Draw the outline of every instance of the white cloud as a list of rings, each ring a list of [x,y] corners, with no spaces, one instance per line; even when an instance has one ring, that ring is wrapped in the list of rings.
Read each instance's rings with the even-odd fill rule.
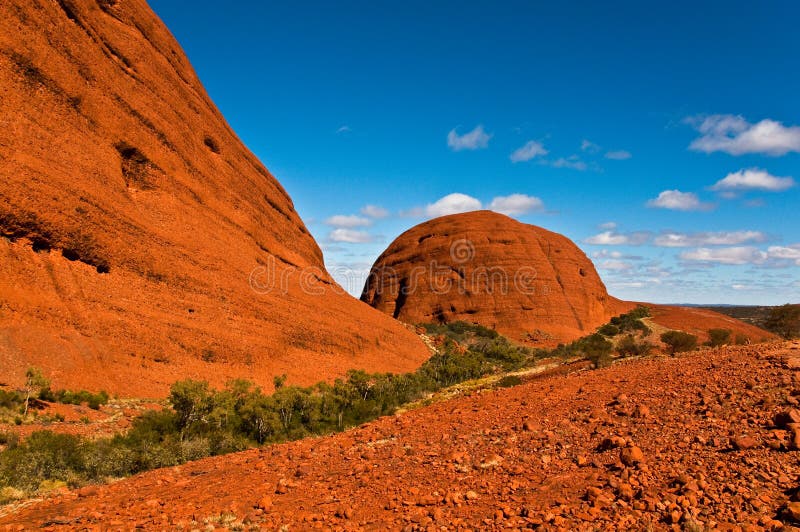
[[[517,215],[532,212],[541,212],[544,208],[544,203],[540,198],[517,193],[506,196],[495,197],[490,203],[489,208],[493,211],[508,215]]]
[[[589,237],[584,240],[585,243],[595,245],[641,245],[648,241],[650,237],[650,233],[644,232],[622,233],[618,233],[611,231],[606,231],[590,237]]]
[[[733,246],[751,242],[763,242],[767,240],[767,236],[763,233],[758,231],[735,231],[731,232],[707,232],[689,233],[667,232],[661,234],[655,237],[653,244],[660,247],[691,247],[714,246]]]
[[[587,164],[579,159],[575,154],[567,158],[560,158],[553,161],[549,163],[552,167],[559,168],[568,168],[583,171],[587,170]]]
[[[581,150],[588,153],[593,153],[591,154],[597,153],[601,150],[600,146],[588,140],[584,139],[581,143]]]
[[[488,143],[492,135],[486,133],[482,125],[479,125],[471,131],[462,135],[457,134],[457,128],[455,128],[448,133],[447,140],[447,144],[453,151],[470,150],[475,150],[488,147]]]
[[[338,228],[330,232],[328,237],[330,241],[334,242],[353,243],[369,243],[374,240],[373,236],[367,232],[358,230],[342,228]]]
[[[602,249],[592,253],[592,258],[597,259],[624,259],[630,261],[637,261],[644,260],[642,256],[633,255],[625,254],[619,251],[606,249]]]
[[[745,246],[738,247],[716,248],[700,248],[693,250],[684,252],[679,255],[682,260],[689,261],[730,265],[757,264],[763,263],[767,257],[767,253],[753,247]]]
[[[598,227],[601,229],[606,230],[612,230],[616,228],[618,223],[611,221],[600,224]]]
[[[335,215],[325,219],[325,224],[333,227],[350,228],[371,226],[372,222],[370,219],[357,216],[358,215]]]
[[[714,207],[709,204],[701,202],[695,193],[687,192],[682,192],[678,190],[665,190],[660,193],[657,198],[648,201],[646,206],[657,208],[661,208],[673,210],[691,211],[696,210],[708,210]]]
[[[337,129],[336,132],[337,134],[348,133],[352,131],[352,130],[349,126],[345,125],[343,125]]]
[[[519,162],[528,161],[538,156],[548,154],[548,151],[540,142],[531,140],[521,147],[515,150],[510,156],[510,160],[513,162]]]
[[[785,127],[782,123],[770,119],[766,119],[754,124],[749,122],[740,116],[730,115],[713,115],[705,117],[691,117],[686,121],[691,124],[702,134],[689,145],[690,149],[707,153],[720,151],[733,155],[740,155],[750,153],[760,153],[776,156],[783,155],[789,152],[800,152],[800,127],[796,126]]]
[[[631,159],[632,155],[629,151],[623,150],[612,150],[614,151],[609,151],[605,154],[605,158],[613,160],[624,160]]]
[[[612,258],[617,259],[624,257],[622,252],[616,251],[610,251],[603,249],[592,253],[592,257],[596,259]]]
[[[619,271],[626,271],[630,270],[634,267],[633,264],[620,260],[609,259],[609,260],[602,261],[599,265],[600,269],[606,270]]]
[[[614,288],[624,289],[625,288],[643,288],[646,284],[642,282],[613,282],[609,285]]]
[[[472,211],[480,210],[482,206],[481,202],[476,198],[460,193],[452,193],[428,205],[424,209],[424,214],[430,217],[435,217]]]
[[[800,266],[800,244],[795,244],[787,247],[785,246],[772,246],[768,248],[767,252],[770,258],[788,260],[794,261],[796,265]]]
[[[388,210],[382,207],[374,205],[367,205],[360,209],[360,213],[364,215],[373,218],[379,219],[388,217],[390,213]]]
[[[724,178],[716,183],[710,188],[715,191],[730,192],[730,191],[754,189],[775,192],[783,191],[795,186],[795,182],[793,178],[789,177],[777,177],[770,174],[767,171],[755,168],[741,170],[729,174]]]

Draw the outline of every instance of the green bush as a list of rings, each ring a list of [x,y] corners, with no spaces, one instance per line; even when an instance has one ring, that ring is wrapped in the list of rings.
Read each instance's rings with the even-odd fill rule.
[[[109,400],[108,392],[102,391],[96,394],[83,390],[75,392],[66,390],[53,391],[47,385],[38,392],[38,399],[45,401],[66,404],[73,404],[75,405],[86,404],[91,408],[97,410],[103,405],[107,404]]]
[[[686,332],[672,330],[664,333],[660,336],[661,341],[667,345],[670,354],[673,355],[679,352],[684,352],[694,350],[697,345],[697,337]]]
[[[791,339],[800,336],[800,304],[787,304],[785,305],[776,307],[772,309],[764,324],[765,328],[772,332],[781,336],[786,339]]]
[[[651,332],[648,326],[642,322],[642,318],[649,317],[650,313],[648,308],[640,305],[628,313],[611,318],[609,325],[616,327],[618,330],[618,334],[628,332],[647,334]]]
[[[25,397],[18,392],[14,391],[7,391],[0,389],[0,408],[12,409],[19,409],[23,405],[25,401]]]
[[[19,441],[19,437],[17,433],[13,432],[0,432],[0,445],[4,445],[10,448],[16,446]]]
[[[423,324],[421,325],[429,335],[443,335],[450,339],[459,342],[463,342],[474,337],[492,339],[500,337],[498,332],[494,330],[478,324],[474,324],[463,321],[458,321],[444,324]]]
[[[620,340],[616,347],[617,351],[621,357],[641,356],[645,356],[649,354],[653,346],[648,342],[644,341],[640,342],[637,341],[634,335],[628,334]]]
[[[716,347],[730,344],[731,342],[732,331],[728,329],[715,328],[708,331],[709,339],[708,346]]]
[[[73,482],[76,478],[76,472],[83,470],[83,453],[81,447],[81,440],[75,436],[44,431],[33,432],[24,442],[0,454],[0,486],[11,486],[31,492],[36,490],[42,481],[54,481]]]
[[[607,337],[613,337],[619,334],[620,330],[618,326],[608,323],[599,328],[597,332]]]
[[[522,384],[522,380],[519,376],[513,375],[507,375],[498,380],[495,386],[500,388],[511,387],[516,386]]]

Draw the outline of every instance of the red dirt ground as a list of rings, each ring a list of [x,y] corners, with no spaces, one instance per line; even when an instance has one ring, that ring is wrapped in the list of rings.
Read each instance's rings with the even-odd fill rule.
[[[10,529],[42,527],[50,529],[189,529],[207,527],[274,530],[286,524],[290,529],[377,530],[493,530],[531,527],[549,530],[729,530],[795,530],[800,518],[800,503],[796,502],[800,479],[800,425],[793,424],[800,393],[800,342],[703,350],[684,357],[627,361],[605,369],[537,379],[513,388],[485,391],[379,420],[338,435],[289,443],[151,472],[107,486],[86,488],[40,501],[16,510],[6,509],[0,522]]]
[[[776,340],[776,335],[740,320],[710,310],[691,307],[683,307],[647,304],[651,309],[652,321],[669,329],[681,330],[698,336],[701,342],[708,341],[708,330],[716,328],[732,330],[732,340],[737,335],[743,335],[753,342],[758,342],[764,340]]]

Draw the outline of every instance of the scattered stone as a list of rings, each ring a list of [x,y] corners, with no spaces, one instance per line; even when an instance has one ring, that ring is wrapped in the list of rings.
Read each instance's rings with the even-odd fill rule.
[[[787,503],[783,513],[788,518],[792,520],[797,523],[800,523],[800,502],[795,501]]]
[[[627,443],[625,439],[621,437],[617,436],[612,436],[603,439],[600,444],[598,448],[601,451],[622,447]]]
[[[788,425],[794,423],[800,423],[800,410],[796,409],[792,409],[787,411],[781,412],[775,415],[773,420],[776,427],[781,428],[787,428]]]
[[[263,510],[268,510],[272,507],[273,503],[273,499],[269,496],[265,496],[261,498],[257,504],[257,508],[259,508]]]
[[[731,443],[734,449],[739,450],[747,450],[755,447],[759,444],[756,439],[750,436],[745,435],[732,438]]]
[[[620,453],[620,461],[625,465],[630,467],[640,463],[644,460],[644,455],[642,451],[639,447],[635,446],[630,446],[622,449]]]

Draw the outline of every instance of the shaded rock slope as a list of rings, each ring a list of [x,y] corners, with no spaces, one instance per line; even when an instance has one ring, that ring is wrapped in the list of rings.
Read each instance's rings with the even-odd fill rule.
[[[324,269],[322,253],[294,209],[291,199],[270,172],[244,147],[209,98],[177,42],[143,0],[5,0],[0,3],[0,237],[0,374],[4,383],[18,383],[28,366],[41,366],[57,386],[81,387],[141,396],[163,394],[173,380],[193,376],[221,383],[232,376],[248,376],[266,384],[276,374],[288,372],[290,382],[306,383],[344,373],[349,368],[406,372],[416,367],[428,354],[418,338],[395,321],[343,293]]]

